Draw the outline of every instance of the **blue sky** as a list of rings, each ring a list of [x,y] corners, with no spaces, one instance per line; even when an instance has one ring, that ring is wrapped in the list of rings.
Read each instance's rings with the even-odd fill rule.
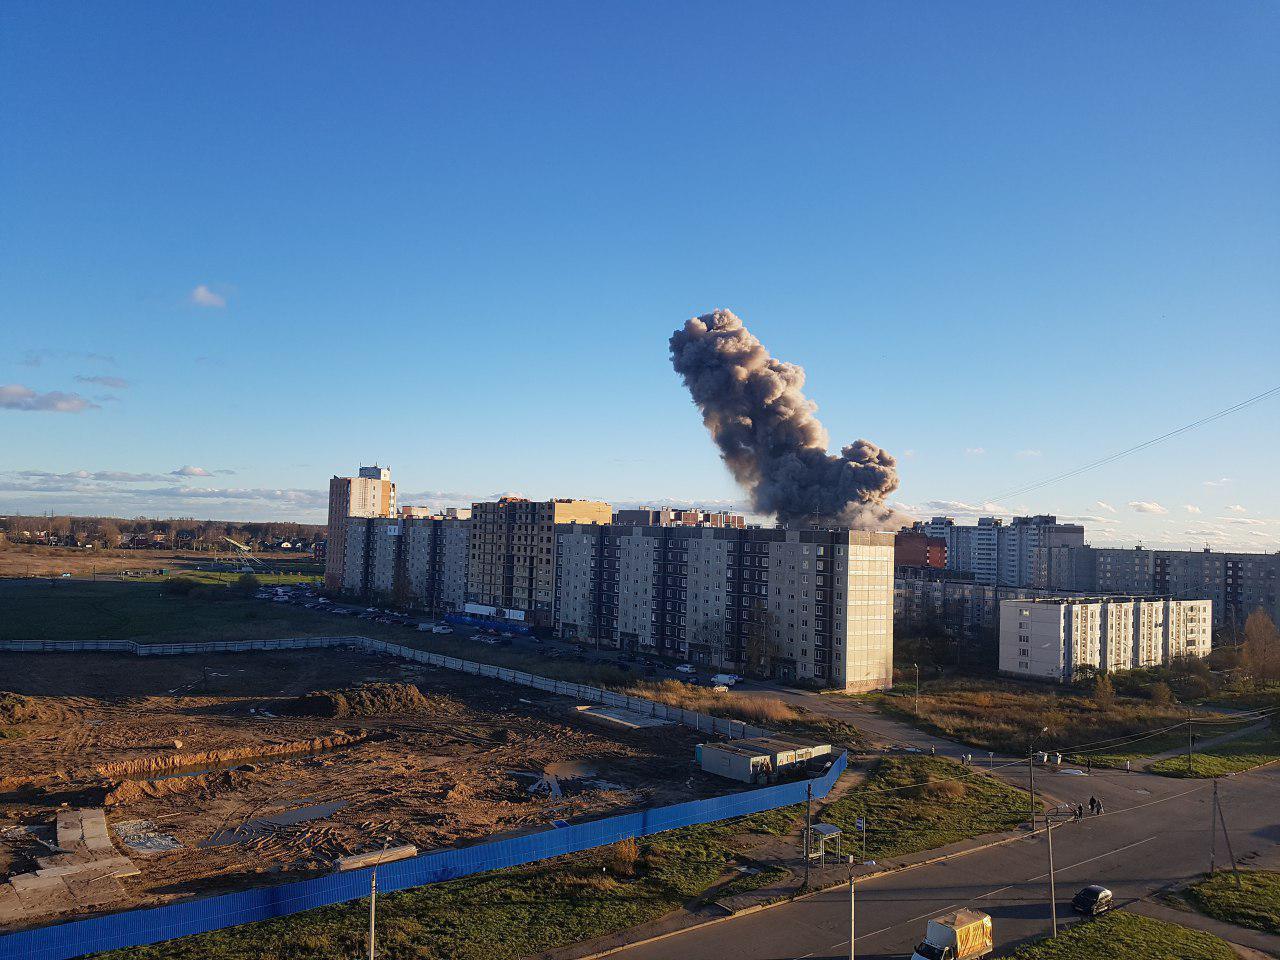
[[[801,364],[834,446],[865,436],[901,457],[903,508],[968,516],[998,494],[1126,447],[1276,385],[1280,283],[1280,8],[1273,3],[1191,4],[859,3],[780,8],[772,4],[381,4],[369,11],[338,3],[53,5],[15,2],[0,8],[0,444],[0,509],[319,520],[326,477],[374,460],[389,464],[408,499],[466,500],[502,491],[640,501],[742,502],[667,360],[666,337],[690,315],[730,307],[778,357]],[[1280,547],[1279,398],[1115,464],[999,505],[1086,518],[1093,542]]]

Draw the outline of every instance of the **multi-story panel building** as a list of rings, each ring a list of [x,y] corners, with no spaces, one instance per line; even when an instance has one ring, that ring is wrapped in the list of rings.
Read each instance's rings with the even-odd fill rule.
[[[1042,562],[1038,552],[1041,548],[1084,546],[1084,529],[1081,525],[1060,523],[1053,515],[1014,517],[1008,524],[996,517],[981,517],[974,526],[960,526],[950,517],[936,517],[929,521],[916,522],[909,530],[945,540],[946,544],[947,569],[971,573],[978,584],[1018,587],[1035,585],[1038,563]]]
[[[535,626],[552,626],[555,606],[556,568],[555,530],[558,524],[580,523],[608,525],[612,518],[612,506],[602,502],[564,499],[536,502],[521,498],[508,497],[495,502],[473,503],[467,591],[468,602],[495,608],[523,611],[528,622]]]
[[[730,670],[762,671],[783,679],[851,690],[879,689],[891,684],[893,601],[892,585],[893,535],[858,531],[665,526],[612,526],[591,528],[575,525],[557,530],[558,576],[555,621],[559,635],[661,654]]]
[[[345,554],[341,592],[347,596],[440,612],[461,611],[465,601],[466,572],[470,546],[469,521],[440,516],[390,518],[350,518],[346,521]]]
[[[1076,590],[1102,594],[1163,595],[1186,599],[1203,597],[1212,601],[1215,625],[1237,632],[1252,611],[1261,609],[1280,622],[1280,554],[1270,554],[1200,550],[1150,550],[1142,548],[1098,548],[1083,546],[1037,550],[1036,585],[1048,589]]]
[[[1065,598],[1010,599],[1000,602],[1000,672],[1016,677],[1068,682],[1079,676],[1082,668],[1108,672],[1167,664],[1177,657],[1203,657],[1211,651],[1212,601],[1141,597],[1081,597]]]
[[[361,466],[356,477],[332,477],[329,486],[328,520],[325,577],[325,589],[331,591],[341,590],[347,577],[344,567],[347,555],[345,540],[347,529],[346,520],[351,517],[366,518],[391,517],[396,514],[396,488],[390,477],[390,469],[376,465],[371,467]]]
[[[680,509],[667,507],[657,508],[642,507],[638,508],[619,509],[614,515],[613,523],[620,526],[644,526],[651,525],[672,526],[676,525],[726,527],[742,528],[746,526],[745,516],[724,511],[715,512],[698,509]]]
[[[946,540],[938,537],[932,537],[920,531],[905,529],[895,534],[895,566],[913,566],[939,568],[946,568]]]

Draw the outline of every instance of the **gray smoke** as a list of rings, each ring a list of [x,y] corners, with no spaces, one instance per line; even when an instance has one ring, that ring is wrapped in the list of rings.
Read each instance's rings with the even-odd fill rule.
[[[774,359],[731,311],[721,310],[689,320],[672,335],[669,343],[674,369],[680,374],[735,480],[747,491],[757,512],[775,515],[781,523],[812,521],[861,527],[881,527],[893,518],[893,512],[883,501],[898,485],[895,458],[874,444],[862,439],[844,447],[838,457],[828,454],[829,435],[815,415],[817,406],[803,394],[805,375],[802,367]]]

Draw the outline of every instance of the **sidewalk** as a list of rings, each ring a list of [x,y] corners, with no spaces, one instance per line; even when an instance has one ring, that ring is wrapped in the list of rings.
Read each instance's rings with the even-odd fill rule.
[[[719,923],[841,886],[848,882],[848,868],[844,865],[828,865],[825,869],[811,868],[808,890],[803,887],[803,857],[792,847],[792,855],[784,860],[761,861],[763,866],[778,866],[789,870],[790,874],[778,883],[694,909],[676,910],[656,920],[601,937],[534,955],[530,960],[593,960],[637,944],[665,938],[692,928]],[[859,881],[910,868],[954,858],[1002,844],[1016,842],[1035,836],[1022,831],[979,837],[919,853],[860,866],[854,872]]]
[[[1270,726],[1270,720],[1268,719],[1239,730],[1224,734],[1220,736],[1198,742],[1193,745],[1193,752],[1200,752],[1243,737],[1249,735],[1267,730]],[[1145,771],[1149,769],[1151,765],[1162,760],[1185,756],[1187,752],[1183,746],[1146,757],[1139,761],[1139,769]]]

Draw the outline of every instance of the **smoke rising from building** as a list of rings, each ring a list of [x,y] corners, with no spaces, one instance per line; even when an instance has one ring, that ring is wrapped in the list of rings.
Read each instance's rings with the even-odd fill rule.
[[[895,458],[875,444],[861,439],[844,447],[837,457],[828,453],[829,435],[815,415],[818,406],[803,395],[805,376],[802,367],[775,359],[731,311],[720,310],[689,320],[672,335],[669,343],[674,369],[680,374],[735,480],[746,490],[756,511],[776,516],[781,523],[813,521],[861,527],[882,527],[894,517],[883,500],[898,487]]]

